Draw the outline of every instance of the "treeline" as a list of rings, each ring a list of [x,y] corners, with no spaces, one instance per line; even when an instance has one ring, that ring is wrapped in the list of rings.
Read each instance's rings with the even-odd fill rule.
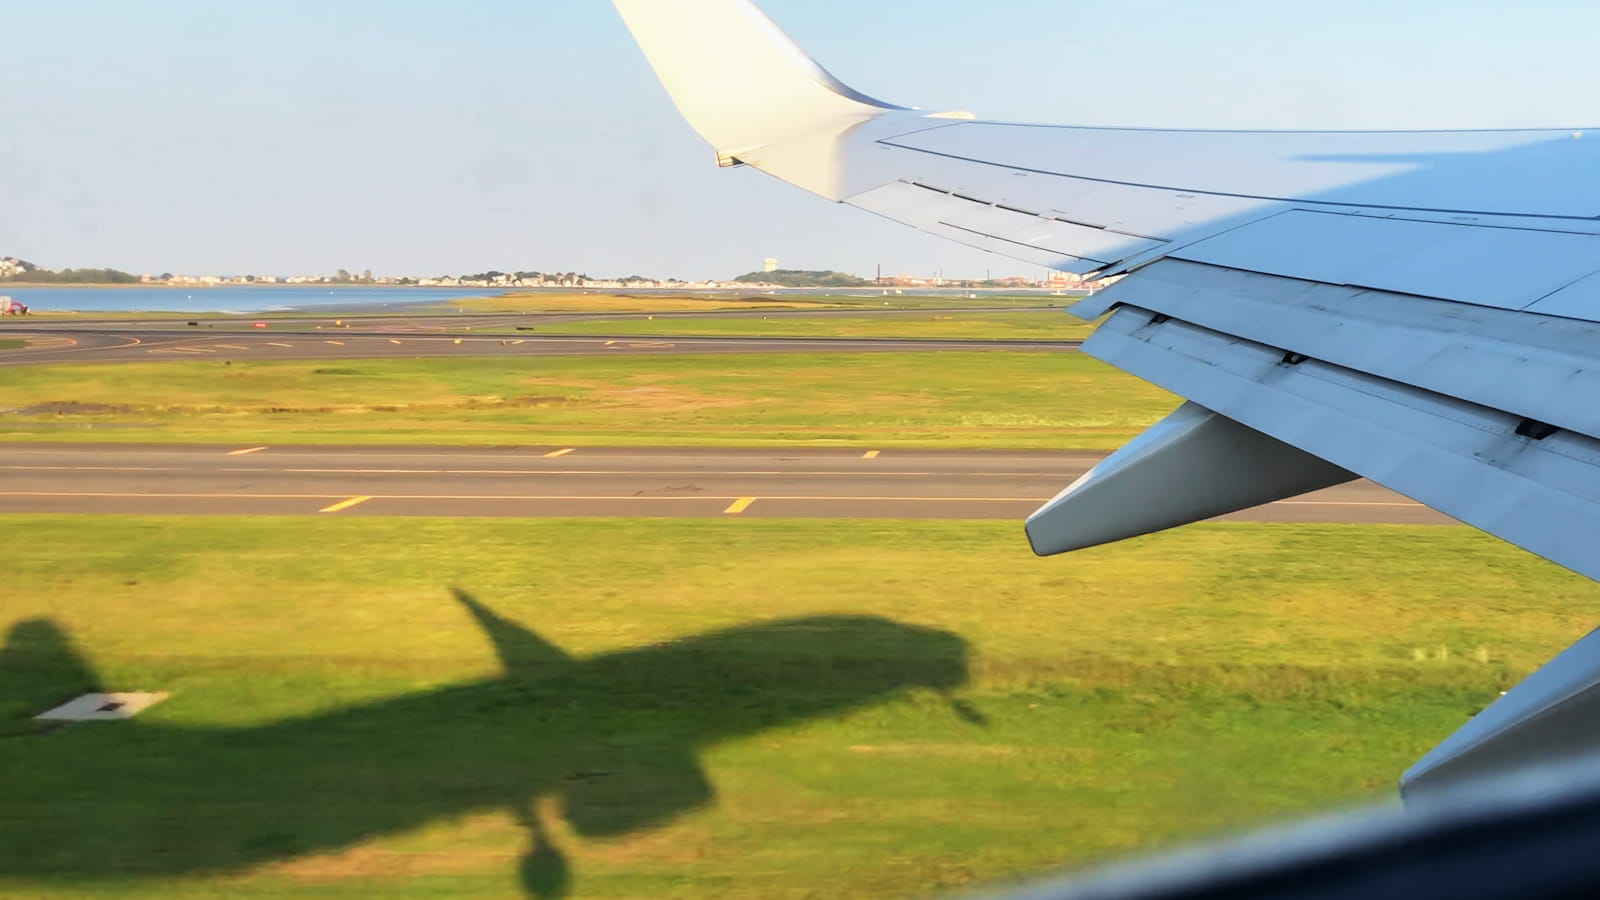
[[[535,271],[520,271],[508,273],[495,270],[486,272],[459,276],[460,280],[467,281],[493,281],[503,279],[517,279],[527,281],[552,281],[570,283],[575,283],[582,280],[590,280],[589,275],[571,272],[561,273],[546,273]]]
[[[29,269],[4,278],[0,278],[0,282],[20,282],[54,284],[133,284],[141,282],[139,276],[113,269],[65,269],[58,271],[39,269]]]
[[[850,274],[834,271],[780,270],[768,272],[752,272],[736,277],[734,281],[742,283],[775,284],[787,287],[853,287],[870,286],[872,282]]]

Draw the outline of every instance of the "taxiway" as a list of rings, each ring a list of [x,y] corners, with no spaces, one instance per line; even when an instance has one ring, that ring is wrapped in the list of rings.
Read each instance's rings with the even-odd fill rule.
[[[114,513],[248,515],[808,517],[1020,520],[1101,459],[1098,453],[948,450],[613,448],[545,446],[499,448],[455,447],[325,447],[12,444],[0,466],[0,513]],[[1226,517],[1243,521],[1441,524],[1452,520],[1364,480]]]

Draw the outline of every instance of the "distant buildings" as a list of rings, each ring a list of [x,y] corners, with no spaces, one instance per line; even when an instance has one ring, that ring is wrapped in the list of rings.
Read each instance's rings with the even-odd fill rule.
[[[776,277],[770,279],[740,276],[751,281],[658,279],[635,275],[620,279],[595,278],[579,273],[505,272],[493,271],[469,275],[428,277],[375,276],[368,270],[357,276],[343,270],[334,275],[199,275],[166,273],[141,275],[138,279],[143,284],[195,287],[247,285],[310,285],[339,284],[499,289],[503,290],[553,288],[615,290],[642,289],[693,291],[769,291],[787,286]],[[949,279],[939,276],[919,276],[908,274],[883,276],[865,286],[891,288],[1000,288],[1070,290],[1094,289],[1106,282],[1087,281],[1074,273],[1050,272],[1039,278],[1011,276],[994,279]],[[0,279],[15,278],[37,270],[36,266],[13,257],[0,257]],[[783,274],[777,258],[766,258],[760,274]]]

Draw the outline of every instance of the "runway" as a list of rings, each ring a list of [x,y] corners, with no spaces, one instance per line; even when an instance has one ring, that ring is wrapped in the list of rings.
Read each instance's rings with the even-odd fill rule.
[[[869,339],[840,338],[644,337],[626,335],[570,336],[437,334],[414,331],[225,331],[174,330],[168,322],[161,328],[116,329],[62,328],[0,331],[0,338],[25,340],[23,349],[0,350],[0,367],[77,363],[143,362],[180,359],[228,361],[471,357],[529,357],[687,353],[917,352],[963,350],[1061,351],[1078,349],[1080,341]]]
[[[1102,458],[1098,453],[1003,451],[517,447],[513,448],[52,445],[11,444],[0,462],[0,513],[369,516],[610,516],[742,518],[809,517],[1020,520]],[[1268,522],[1446,524],[1453,520],[1364,480],[1226,517],[1231,520]]]

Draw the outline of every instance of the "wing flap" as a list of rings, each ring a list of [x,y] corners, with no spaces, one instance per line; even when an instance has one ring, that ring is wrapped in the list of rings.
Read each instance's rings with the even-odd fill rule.
[[[1600,321],[1600,271],[1558,290],[1526,307],[1527,312],[1592,321]]]
[[[1600,528],[1600,441],[1567,431],[1528,432],[1518,416],[1320,361],[1299,358],[1279,349],[1125,305],[1084,346],[1086,352],[1265,434],[1306,451],[1590,577],[1600,577],[1600,560],[1593,552],[1591,536]]]
[[[1600,409],[1590,399],[1600,395],[1600,328],[1591,323],[1259,274],[1170,259],[1155,263],[1073,308],[1073,314],[1095,319],[1119,304],[1130,304],[1217,331],[1409,385],[1600,438]]]

